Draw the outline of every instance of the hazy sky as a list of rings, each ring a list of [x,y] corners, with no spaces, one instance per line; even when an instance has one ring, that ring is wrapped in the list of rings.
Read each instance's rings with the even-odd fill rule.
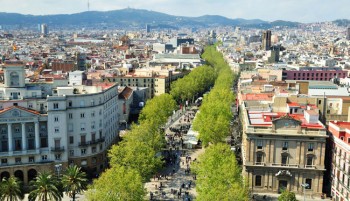
[[[261,19],[270,21],[279,19],[303,22],[307,22],[330,21],[336,19],[345,18],[350,19],[350,0],[90,0],[90,10],[99,11],[115,10],[129,7],[131,8],[152,10],[174,15],[187,16],[199,16],[207,14],[225,16],[231,18]],[[45,14],[67,14],[87,11],[88,0],[0,0],[0,12],[12,12],[26,14],[44,15]]]

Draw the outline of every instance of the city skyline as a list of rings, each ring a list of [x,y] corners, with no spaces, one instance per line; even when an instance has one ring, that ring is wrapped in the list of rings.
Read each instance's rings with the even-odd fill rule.
[[[205,0],[201,1],[195,0],[150,0],[146,2],[139,0],[112,1],[106,0],[77,0],[73,1],[63,0],[59,1],[51,0],[28,0],[24,1],[20,0],[4,1],[0,1],[2,6],[0,12],[15,13],[38,15],[65,14],[70,14],[88,11],[88,1],[90,11],[104,11],[117,10],[126,8],[145,9],[164,13],[172,15],[193,17],[205,15],[221,15],[232,19],[236,18],[255,19],[260,19],[268,21],[280,20],[284,20],[302,22],[312,22],[331,21],[337,19],[349,19],[347,12],[350,7],[346,0],[336,0],[331,2],[312,0],[307,0],[303,1],[297,0],[288,0],[284,1],[272,0],[239,0],[233,1],[225,0],[217,1]],[[309,10],[313,12],[306,12]]]

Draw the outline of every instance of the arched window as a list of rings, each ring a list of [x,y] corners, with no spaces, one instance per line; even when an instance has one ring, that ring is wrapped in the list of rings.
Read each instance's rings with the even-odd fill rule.
[[[11,72],[10,75],[10,86],[19,86],[19,76],[17,72]]]

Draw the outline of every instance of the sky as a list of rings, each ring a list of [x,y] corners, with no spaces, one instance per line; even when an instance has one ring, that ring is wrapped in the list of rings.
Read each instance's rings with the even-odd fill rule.
[[[102,11],[115,10],[127,8],[143,9],[161,12],[172,15],[185,16],[220,15],[230,18],[261,19],[269,21],[280,20],[285,20],[301,22],[312,22],[331,21],[337,19],[350,19],[350,0],[89,0],[90,4],[90,10],[97,11]],[[83,12],[88,10],[88,0],[0,0],[0,12],[42,15],[51,14],[67,14]]]

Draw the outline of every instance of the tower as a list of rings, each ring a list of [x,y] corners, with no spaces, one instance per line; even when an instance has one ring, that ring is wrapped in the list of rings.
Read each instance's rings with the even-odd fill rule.
[[[151,30],[150,25],[146,24],[146,33],[150,33]]]
[[[49,33],[47,24],[41,24],[41,33],[43,36],[47,36],[48,34]]]
[[[350,27],[347,28],[347,32],[346,39],[349,40],[350,40]]]
[[[267,30],[263,32],[262,39],[262,49],[266,51],[269,50],[270,50],[271,46],[271,31],[269,30]]]

